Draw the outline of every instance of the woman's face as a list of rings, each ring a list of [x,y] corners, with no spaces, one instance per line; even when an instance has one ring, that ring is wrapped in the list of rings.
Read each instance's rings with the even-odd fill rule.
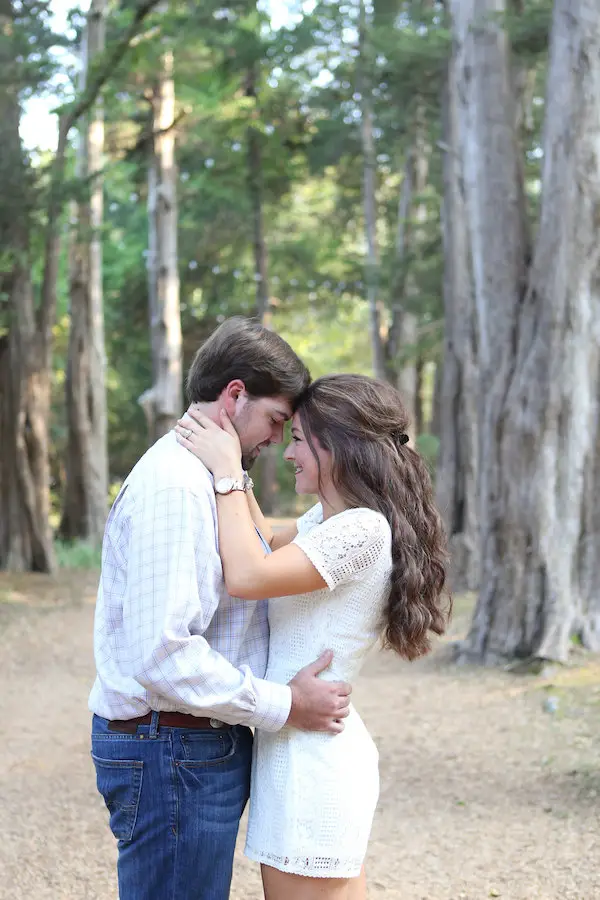
[[[295,464],[296,490],[297,494],[319,494],[319,465],[306,439],[298,413],[295,413],[292,419],[292,440],[284,452],[284,459]],[[312,435],[312,442],[319,459],[321,471],[321,489],[326,488],[330,480],[331,464],[331,454],[320,446],[317,439]]]

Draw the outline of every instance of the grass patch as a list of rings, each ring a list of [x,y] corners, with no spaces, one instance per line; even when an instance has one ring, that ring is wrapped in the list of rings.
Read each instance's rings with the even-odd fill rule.
[[[84,541],[80,541],[66,542],[58,540],[55,543],[55,551],[59,567],[66,569],[96,569],[100,568],[101,562],[101,548],[97,546]]]

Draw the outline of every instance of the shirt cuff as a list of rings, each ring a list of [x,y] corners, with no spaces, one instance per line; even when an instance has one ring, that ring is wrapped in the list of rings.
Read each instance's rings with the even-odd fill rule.
[[[257,680],[255,684],[256,692],[256,703],[254,712],[248,724],[256,728],[270,732],[277,732],[286,724],[291,710],[292,694],[290,686],[264,680]]]

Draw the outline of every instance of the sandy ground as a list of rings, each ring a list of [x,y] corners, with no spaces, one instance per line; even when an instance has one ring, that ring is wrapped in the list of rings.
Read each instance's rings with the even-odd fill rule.
[[[515,676],[502,672],[454,668],[449,661],[448,648],[442,645],[431,658],[409,667],[386,654],[374,655],[355,690],[355,701],[380,748],[382,791],[367,862],[371,897],[398,900],[482,900],[491,896],[512,900],[593,900],[600,897],[600,663],[596,660],[546,676]],[[91,634],[95,585],[95,573],[63,573],[55,578],[0,576],[0,720],[3,724],[0,758],[0,898],[48,900],[116,900],[115,849],[102,800],[97,796],[89,753],[87,697],[93,675]],[[257,869],[239,853],[232,893],[234,900],[259,900],[261,893]],[[459,635],[468,620],[468,603],[462,601],[452,629]]]

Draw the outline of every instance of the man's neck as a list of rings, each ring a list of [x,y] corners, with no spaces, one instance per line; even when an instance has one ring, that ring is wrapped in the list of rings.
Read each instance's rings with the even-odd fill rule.
[[[197,402],[190,404],[189,408],[197,411],[208,418],[216,424],[220,426],[220,405],[218,401],[211,402]]]

